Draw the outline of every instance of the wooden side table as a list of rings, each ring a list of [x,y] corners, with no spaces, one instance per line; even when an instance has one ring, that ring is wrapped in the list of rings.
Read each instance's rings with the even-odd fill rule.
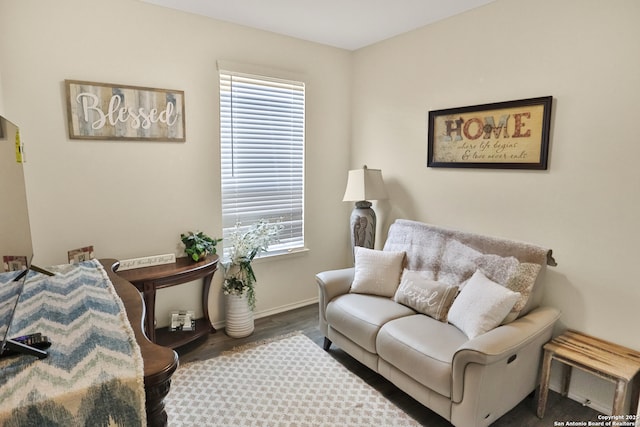
[[[186,344],[204,335],[216,332],[215,328],[211,325],[208,309],[208,303],[210,287],[213,276],[217,269],[218,255],[210,255],[204,261],[194,262],[186,257],[177,258],[175,263],[134,269],[117,272],[117,274],[131,283],[142,293],[147,309],[145,319],[145,331],[149,339],[153,342],[167,347],[176,348]],[[172,332],[165,328],[155,329],[155,300],[157,290],[186,283],[203,278],[202,307],[204,317],[196,320],[196,326],[195,331],[176,331]]]
[[[612,415],[623,415],[624,406],[629,383],[632,387],[631,413],[636,413],[640,391],[640,374],[640,352],[574,331],[569,330],[544,345],[544,355],[541,375],[537,414],[539,418],[544,418],[548,393],[549,379],[552,359],[563,364],[562,386],[561,391],[563,396],[567,397],[570,381],[572,368],[575,367],[615,383],[616,387],[613,402]]]

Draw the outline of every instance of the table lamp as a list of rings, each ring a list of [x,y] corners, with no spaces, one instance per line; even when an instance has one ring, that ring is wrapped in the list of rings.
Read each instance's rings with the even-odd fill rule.
[[[387,199],[387,194],[380,169],[369,169],[365,164],[362,169],[350,170],[348,174],[348,181],[344,196],[342,201],[356,201],[355,206],[350,218],[350,228],[352,249],[358,246],[373,249],[375,241],[376,225],[376,215],[369,200],[380,200]]]

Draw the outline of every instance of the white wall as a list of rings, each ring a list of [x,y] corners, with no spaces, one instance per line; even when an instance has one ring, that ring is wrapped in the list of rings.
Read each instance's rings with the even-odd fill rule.
[[[640,81],[640,56],[638,52],[640,3],[634,0],[538,0],[503,0],[353,53],[151,6],[134,0],[63,0],[56,2],[16,0],[0,2],[0,41],[3,113],[19,124],[28,155],[27,182],[36,260],[42,265],[66,262],[66,250],[93,243],[98,257],[127,258],[175,251],[180,232],[197,229],[220,235],[216,60],[223,59],[283,69],[307,76],[307,237],[310,253],[258,263],[258,312],[267,313],[316,298],[313,274],[324,269],[343,267],[349,260],[347,225],[350,206],[341,202],[347,169],[366,165],[382,169],[392,199],[376,204],[383,233],[394,218],[402,217],[538,243],[553,248],[560,266],[551,269],[545,302],[564,311],[560,327],[571,327],[640,350],[640,339],[636,330],[640,292],[635,279],[640,210],[640,149],[636,129]],[[555,96],[549,171],[454,170],[426,168],[426,118],[429,110],[541,96]],[[67,136],[63,79],[75,79],[185,90],[188,141],[182,144],[72,141]],[[609,387],[580,376],[572,389],[575,398],[610,403]],[[209,307],[214,321],[222,320],[218,276]]]
[[[499,0],[489,5],[358,51],[354,59],[354,87],[352,168],[364,163],[381,169],[390,188],[391,200],[378,204],[385,227],[397,217],[407,217],[462,229],[537,243],[552,248],[559,265],[549,269],[545,303],[563,310],[560,328],[572,328],[640,350],[640,336],[637,332],[640,290],[636,279],[640,237],[640,145],[638,139],[638,101],[640,97],[640,2],[633,0],[598,1],[568,0]],[[427,168],[426,113],[431,110],[543,96],[554,96],[549,170],[543,171],[467,170]],[[587,385],[574,393],[610,406],[609,383],[592,388]]]
[[[221,59],[283,70],[302,76],[307,85],[306,237],[309,253],[260,263],[255,267],[258,279],[258,313],[267,312],[314,301],[317,296],[314,274],[327,268],[344,265],[349,256],[347,228],[349,208],[340,201],[346,176],[350,123],[349,99],[351,63],[350,52],[221,22],[131,0],[67,0],[52,2],[21,0],[0,3],[0,42],[3,100],[7,116],[19,124],[28,155],[26,171],[35,259],[40,266],[67,262],[67,250],[94,244],[96,257],[127,258],[176,252],[181,231],[200,230],[216,236],[221,236],[218,94],[216,61]],[[70,79],[185,90],[187,142],[183,143],[86,141],[68,139],[64,79]],[[217,273],[209,308],[214,323],[223,319],[220,291],[221,275]],[[198,286],[173,289],[188,302],[197,305]],[[167,296],[159,301],[167,310],[188,306],[171,307],[175,296]],[[167,313],[158,313],[162,323]],[[344,230],[333,225],[345,223]]]
[[[4,132],[0,140],[0,193],[2,197],[2,207],[0,211],[0,254],[4,255],[31,256],[32,252],[32,242],[30,231],[23,164],[16,162],[15,137],[18,130],[13,123],[0,116],[0,126]],[[0,266],[0,272],[5,271],[3,262]]]

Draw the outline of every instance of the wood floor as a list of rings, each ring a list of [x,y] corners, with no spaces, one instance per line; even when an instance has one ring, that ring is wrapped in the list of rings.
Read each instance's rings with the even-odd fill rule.
[[[230,338],[221,330],[179,349],[180,363],[184,363],[216,357],[222,352],[246,344],[268,339],[293,332],[300,331],[321,347],[323,338],[318,328],[318,308],[316,304],[283,313],[255,320],[255,332],[249,337],[241,339]],[[535,414],[536,403],[533,397],[526,398],[516,407],[492,425],[494,427],[543,427],[554,426],[554,422],[583,421],[596,421],[599,413],[572,400],[562,397],[557,393],[550,391],[545,417],[541,421]],[[420,404],[382,377],[356,361],[333,344],[329,354],[381,393],[387,398],[423,425],[431,427],[450,427],[450,423]]]

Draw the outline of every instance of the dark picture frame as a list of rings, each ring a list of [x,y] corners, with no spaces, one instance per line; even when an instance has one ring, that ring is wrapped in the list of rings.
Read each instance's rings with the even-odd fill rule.
[[[546,170],[548,166],[548,156],[552,102],[553,96],[541,97],[447,109],[428,111],[428,167],[514,169],[525,169]]]

